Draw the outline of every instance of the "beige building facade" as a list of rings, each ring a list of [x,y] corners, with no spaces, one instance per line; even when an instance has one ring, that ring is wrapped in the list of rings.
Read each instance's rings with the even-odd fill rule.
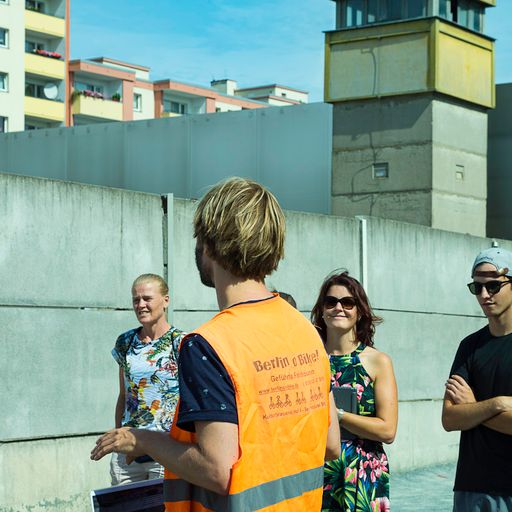
[[[24,129],[24,51],[25,36],[24,25],[25,8],[23,0],[0,0],[0,132],[17,131]]]
[[[28,129],[57,127],[65,125],[67,96],[66,70],[69,53],[69,0],[1,0],[0,5],[0,131],[17,131]]]

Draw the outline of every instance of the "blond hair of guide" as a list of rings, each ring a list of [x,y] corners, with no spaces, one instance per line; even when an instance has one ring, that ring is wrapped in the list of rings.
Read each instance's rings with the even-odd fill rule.
[[[194,216],[194,234],[200,245],[204,245],[209,256],[230,273],[240,278],[261,280],[278,268],[279,261],[284,257],[285,217],[276,197],[259,183],[239,177],[234,177],[217,184],[208,191],[199,203]]]

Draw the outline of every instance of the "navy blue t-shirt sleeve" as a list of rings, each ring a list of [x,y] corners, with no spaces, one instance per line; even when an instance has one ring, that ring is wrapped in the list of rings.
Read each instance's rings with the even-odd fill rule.
[[[178,421],[176,426],[191,432],[195,431],[194,421],[214,421],[238,424],[238,420],[234,387],[230,377],[215,351],[203,337],[194,333],[183,342],[180,349],[179,364],[179,378],[180,400]]]

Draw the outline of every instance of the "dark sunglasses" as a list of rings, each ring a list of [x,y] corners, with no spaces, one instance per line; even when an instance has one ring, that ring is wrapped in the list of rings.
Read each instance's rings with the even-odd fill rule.
[[[507,284],[511,283],[510,279],[506,281],[492,280],[494,281],[489,281],[484,283],[478,282],[472,282],[466,285],[470,292],[474,295],[480,295],[484,287],[488,293],[488,294],[493,295],[499,292],[502,287]]]
[[[332,296],[326,296],[324,299],[324,307],[328,309],[332,309],[339,303],[344,310],[352,310],[356,305],[356,300],[352,297],[345,297],[339,298]]]

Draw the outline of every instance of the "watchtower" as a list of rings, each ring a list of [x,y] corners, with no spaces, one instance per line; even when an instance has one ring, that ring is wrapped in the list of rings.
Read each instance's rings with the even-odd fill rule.
[[[494,40],[484,34],[485,9],[496,4],[495,0],[336,0],[336,29],[325,33],[325,100],[334,106],[332,209],[338,215],[371,215],[485,236],[487,185],[487,110],[495,105],[494,64]]]

